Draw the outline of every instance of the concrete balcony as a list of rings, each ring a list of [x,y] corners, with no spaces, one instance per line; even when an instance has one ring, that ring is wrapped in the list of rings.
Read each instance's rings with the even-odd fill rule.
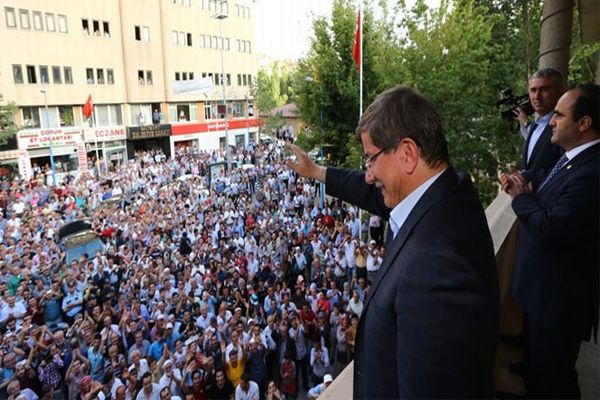
[[[497,263],[500,289],[500,334],[514,336],[520,332],[522,327],[522,315],[519,307],[512,298],[510,290],[516,250],[516,218],[511,207],[511,198],[501,192],[486,210],[486,216],[493,240]],[[600,399],[600,348],[597,343],[583,342],[577,363],[582,399]],[[496,390],[512,396],[522,396],[525,392],[525,388],[522,378],[510,371],[509,365],[522,359],[521,351],[499,341],[498,346],[495,374]],[[350,363],[334,380],[324,393],[320,396],[319,400],[351,399],[353,383],[353,363]]]

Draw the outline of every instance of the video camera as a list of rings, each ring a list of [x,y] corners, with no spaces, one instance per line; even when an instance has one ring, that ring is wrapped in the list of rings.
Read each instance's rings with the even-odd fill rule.
[[[527,93],[520,96],[515,96],[513,93],[511,88],[507,88],[501,92],[502,96],[495,104],[498,109],[499,109],[501,117],[506,123],[512,123],[515,119],[514,110],[519,107],[529,116],[533,114],[534,110],[531,104]]]

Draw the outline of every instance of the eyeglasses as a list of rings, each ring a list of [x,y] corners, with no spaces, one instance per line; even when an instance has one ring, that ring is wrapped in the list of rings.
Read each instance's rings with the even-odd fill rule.
[[[386,151],[390,149],[384,148],[368,158],[366,155],[363,158],[363,163],[365,170],[369,170],[372,166],[373,164],[380,155]]]

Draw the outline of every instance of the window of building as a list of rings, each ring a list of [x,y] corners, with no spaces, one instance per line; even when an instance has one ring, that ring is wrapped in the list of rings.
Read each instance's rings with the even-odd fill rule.
[[[89,24],[89,23],[88,19],[82,19],[82,33],[85,35],[90,35]]]
[[[33,25],[35,30],[39,30],[37,31],[43,30],[42,13],[38,11],[32,11],[33,21]]]
[[[224,0],[226,1],[220,1],[220,10],[220,14],[224,15],[228,15],[229,12],[228,7],[228,1]]]
[[[71,106],[60,106],[58,107],[59,119],[59,123],[61,127],[70,126],[74,126],[73,107]]]
[[[121,105],[94,105],[94,111],[96,118],[96,126],[106,126],[123,125],[122,110]]]
[[[220,78],[219,73],[216,73],[212,76],[214,76],[214,81],[215,85],[219,85],[220,83]]]
[[[105,83],[104,78],[104,70],[101,68],[97,68],[96,72],[97,78],[97,83],[99,84],[103,84]]]
[[[194,78],[194,74],[193,72],[189,72],[189,73],[188,75],[190,80],[193,80]]]
[[[48,31],[51,32],[55,32],[56,28],[55,27],[55,17],[53,13],[46,13],[46,26]]]
[[[63,68],[64,78],[64,82],[67,84],[73,84],[73,80],[72,71],[71,67],[65,67]]]
[[[232,115],[237,118],[242,117],[243,115],[243,106],[244,102],[242,101],[233,101],[228,103],[228,113]]]
[[[236,16],[239,17],[240,15],[240,5],[238,4],[235,5],[236,11]]]
[[[141,86],[145,85],[144,71],[142,70],[138,70],[137,72],[138,80],[138,84]]]
[[[100,29],[100,22],[97,20],[93,20],[92,23],[93,34],[96,36],[101,36]]]
[[[212,36],[211,39],[211,48],[216,49],[218,49],[218,40],[217,36]]]
[[[187,72],[182,72],[181,75],[182,80],[188,80],[188,76]]]
[[[175,72],[175,80],[177,81],[181,80],[181,76],[179,72]]]
[[[150,40],[150,30],[148,26],[143,26],[142,29],[142,37],[144,42],[149,42]]]
[[[22,66],[19,64],[13,64],[12,67],[13,73],[14,83],[20,84],[23,83],[23,77]]]
[[[205,36],[204,34],[200,34],[199,46],[202,48],[205,48]]]
[[[176,107],[176,112],[177,118],[174,120],[181,122],[192,121],[190,113],[191,108],[189,104],[177,104]]]
[[[202,72],[201,74],[202,78],[204,78],[208,75],[207,74],[206,72]]]
[[[149,85],[153,85],[153,75],[151,70],[147,70],[146,73],[146,84]]]
[[[226,82],[227,86],[231,86],[231,77],[230,73],[227,73],[226,76]]]
[[[192,46],[192,35],[191,33],[187,33],[187,46]]]
[[[15,9],[12,7],[5,7],[5,15],[6,23],[7,27],[16,27],[16,20]]]
[[[244,74],[243,73],[242,80],[242,85],[245,86],[247,85],[247,76]]]
[[[61,68],[60,66],[52,66],[52,70],[53,82],[55,84],[60,84],[62,83]]]
[[[66,15],[63,15],[59,14],[57,15],[58,21],[59,32],[64,33],[68,33],[68,28],[67,19]]]
[[[36,70],[35,66],[31,65],[27,65],[26,68],[27,73],[28,83],[33,83],[33,84],[37,83],[37,79]]]
[[[22,29],[29,29],[31,28],[30,23],[30,19],[29,10],[25,9],[19,9],[20,25]]]
[[[21,108],[23,120],[23,124],[25,128],[41,128],[40,119],[39,107],[23,107]]]
[[[212,111],[210,103],[205,103],[204,106],[204,116],[205,120],[209,120],[212,119]]]
[[[238,39],[236,39],[237,51],[240,52],[242,51],[241,43],[242,41]]]
[[[238,86],[242,86],[242,81],[241,74],[237,74],[237,84]]]
[[[109,23],[108,21],[104,21],[102,22],[103,30],[103,35],[106,37],[110,37],[110,32]]]
[[[87,84],[94,84],[94,72],[93,68],[86,68],[86,80]]]
[[[178,32],[176,31],[172,31],[172,43],[173,45],[177,45],[178,43]]]
[[[107,69],[107,82],[109,85],[113,85],[114,83],[114,73],[113,69]]]
[[[40,78],[40,83],[44,84],[48,84],[49,82],[49,75],[48,66],[39,66]]]
[[[229,38],[225,38],[224,41],[224,49],[228,51],[229,49],[230,51],[230,43]]]
[[[247,76],[247,82],[248,86],[252,86],[252,76],[253,75],[249,74]]]
[[[179,45],[181,46],[185,46],[185,33],[183,32],[179,32]]]
[[[141,41],[141,31],[140,26],[134,26],[134,32],[135,40],[137,41]]]
[[[60,126],[60,122],[58,112],[58,107],[52,106],[54,107],[44,107],[39,109],[39,113],[41,114],[41,128],[54,128]]]
[[[149,125],[152,121],[152,106],[149,104],[131,104],[130,106],[131,120],[131,124],[135,126],[142,126]]]

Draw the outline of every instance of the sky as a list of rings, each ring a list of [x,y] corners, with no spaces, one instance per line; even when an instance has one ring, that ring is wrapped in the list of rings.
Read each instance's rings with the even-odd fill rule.
[[[296,60],[304,57],[309,49],[312,30],[312,21],[319,16],[330,17],[333,0],[256,0],[255,12],[256,22],[256,47],[258,55],[268,57],[265,61],[280,60]],[[438,7],[440,0],[425,0],[430,7]],[[406,4],[409,8],[415,0],[406,0]],[[393,7],[396,1],[389,1],[389,6]],[[358,0],[355,1],[358,6]]]
[[[312,29],[312,21],[319,16],[329,16],[333,0],[257,0],[255,8],[256,26],[256,46],[258,55],[265,55],[274,60],[290,59],[295,60],[304,56],[309,48]]]

